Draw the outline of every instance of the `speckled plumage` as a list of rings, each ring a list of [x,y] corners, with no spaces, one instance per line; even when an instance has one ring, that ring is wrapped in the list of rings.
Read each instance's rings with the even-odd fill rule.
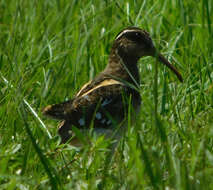
[[[137,61],[144,56],[151,56],[156,57],[167,66],[176,74],[180,81],[182,81],[182,77],[176,69],[160,54],[156,50],[148,33],[147,32],[136,27],[128,27],[120,32],[115,39],[111,51],[109,58],[109,62],[105,69],[91,81],[84,85],[71,100],[61,103],[48,106],[43,110],[43,114],[57,119],[62,120],[59,130],[59,134],[64,144],[72,135],[70,132],[73,126],[83,130],[88,129],[93,121],[94,130],[98,129],[100,131],[104,130],[108,132],[116,130],[116,126],[119,126],[125,122],[127,111],[130,103],[136,111],[140,107],[141,101],[140,95],[137,89],[140,83],[139,70],[138,72]],[[107,136],[112,136],[109,132]],[[73,143],[74,145],[79,143]]]

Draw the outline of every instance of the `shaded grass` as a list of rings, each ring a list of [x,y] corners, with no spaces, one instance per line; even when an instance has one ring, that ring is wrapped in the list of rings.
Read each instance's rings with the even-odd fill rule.
[[[62,189],[122,189],[212,189],[213,159],[212,141],[213,133],[212,129],[213,123],[213,60],[212,21],[211,23],[213,2],[207,0],[199,1],[130,1],[71,1],[2,1],[0,3],[0,147],[0,189]],[[71,98],[81,85],[91,79],[106,66],[113,38],[120,30],[130,25],[136,25],[149,31],[156,45],[169,60],[178,67],[184,77],[184,83],[180,84],[169,70],[158,63],[152,58],[144,58],[140,60],[141,87],[142,105],[140,115],[134,124],[129,123],[128,130],[112,160],[107,160],[109,142],[102,139],[93,140],[91,145],[86,145],[84,149],[80,151],[68,146],[60,146],[57,134],[57,122],[48,120],[42,116],[40,111],[45,105],[62,101]],[[25,100],[36,113],[35,115],[23,104]],[[39,119],[46,124],[47,131],[42,125]]]

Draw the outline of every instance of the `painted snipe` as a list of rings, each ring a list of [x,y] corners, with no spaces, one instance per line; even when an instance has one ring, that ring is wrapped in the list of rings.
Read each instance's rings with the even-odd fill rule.
[[[58,132],[61,138],[61,142],[65,143],[69,140],[70,143],[76,146],[81,144],[73,132],[73,126],[74,126],[82,131],[87,131],[92,128],[96,133],[101,133],[108,137],[113,136],[115,130],[119,134],[125,129],[124,125],[130,104],[134,113],[140,108],[141,98],[136,86],[140,83],[139,71],[137,65],[138,60],[142,57],[147,56],[155,57],[162,63],[171,69],[176,75],[178,79],[182,82],[183,80],[181,75],[174,66],[170,64],[168,60],[161,55],[155,47],[148,33],[140,28],[134,27],[128,27],[120,32],[115,39],[111,51],[108,64],[104,70],[91,81],[85,84],[76,94],[71,100],[57,104],[47,106],[43,110],[43,114],[62,121],[59,127]]]

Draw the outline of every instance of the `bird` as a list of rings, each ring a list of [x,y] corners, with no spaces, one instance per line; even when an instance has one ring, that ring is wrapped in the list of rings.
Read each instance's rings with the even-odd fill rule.
[[[137,116],[139,110],[141,105],[141,98],[139,90],[140,84],[140,79],[138,65],[139,59],[146,56],[152,56],[165,65],[176,75],[180,82],[183,82],[183,78],[179,71],[161,54],[155,46],[148,32],[138,27],[131,26],[126,28],[125,28],[117,34],[111,48],[108,63],[104,70],[98,74],[95,78],[87,83],[75,94],[73,98],[64,102],[46,106],[42,111],[44,115],[61,121],[58,129],[58,133],[61,138],[61,143],[63,144],[68,142],[74,146],[82,146],[82,140],[79,139],[78,130],[85,136],[91,128],[94,132],[107,138],[120,139],[120,138],[125,130],[127,121],[128,110],[131,110],[131,115]]]

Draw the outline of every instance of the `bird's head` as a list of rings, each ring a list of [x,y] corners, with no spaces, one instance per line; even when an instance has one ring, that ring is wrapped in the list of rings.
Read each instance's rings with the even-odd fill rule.
[[[149,35],[149,33],[137,27],[128,27],[120,32],[116,37],[113,46],[118,52],[117,53],[124,59],[134,59],[138,60],[140,58],[144,56],[152,56],[157,58],[160,62],[164,64],[168,67],[177,75],[178,79],[182,82],[183,80],[181,75],[173,65],[162,55],[157,51],[154,45],[152,40]]]
[[[123,30],[117,35],[114,43],[117,48],[119,52],[119,54],[124,54],[125,56],[132,57],[137,57],[138,59],[141,57],[146,56],[150,56],[154,54],[155,50],[154,44],[153,44],[152,40],[147,32],[139,28],[135,27],[129,27]]]

